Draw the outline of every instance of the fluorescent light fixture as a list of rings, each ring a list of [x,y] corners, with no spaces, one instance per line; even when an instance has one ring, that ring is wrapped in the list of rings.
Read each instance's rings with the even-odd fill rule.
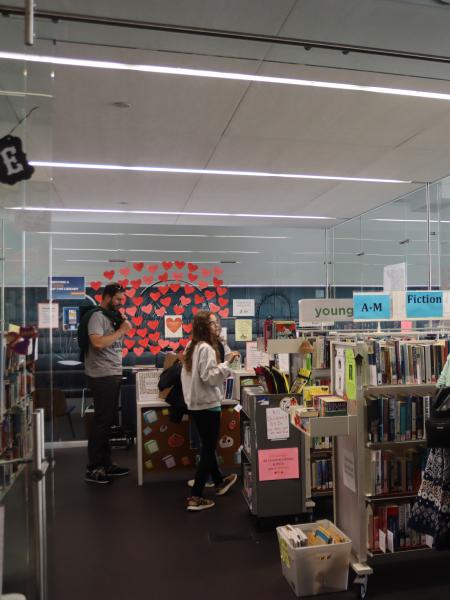
[[[60,251],[83,252],[87,251],[92,252],[125,252],[148,253],[153,253],[172,254],[181,253],[185,254],[189,253],[200,254],[261,254],[261,251],[222,250],[171,250],[149,249],[125,249],[89,248],[70,248],[54,247],[53,251]]]
[[[112,260],[90,259],[64,259],[64,262],[71,262],[76,263],[80,262],[93,263],[103,263],[112,264]],[[221,261],[197,261],[196,259],[196,264],[221,264]],[[134,260],[124,260],[120,263],[130,263],[135,262]],[[164,261],[156,260],[152,259],[152,263],[161,263]],[[234,264],[241,264],[239,261]]]
[[[290,215],[268,214],[238,213],[191,212],[177,211],[159,211],[137,210],[103,209],[62,208],[44,207],[29,207],[15,206],[13,207],[4,207],[5,210],[27,211],[38,212],[86,213],[107,214],[137,214],[148,215],[171,216],[217,217],[255,218],[293,219],[324,220],[336,220],[336,217],[317,216],[305,215]]]
[[[352,91],[440,100],[450,100],[450,94],[446,93],[377,86],[360,85],[345,83],[309,80],[305,79],[227,72],[199,69],[152,65],[134,64],[119,62],[69,58],[32,54],[5,52],[0,52],[0,59],[14,60],[57,65],[124,71],[130,71],[159,74],[241,81],[257,83],[263,83],[337,90]]]
[[[34,97],[49,98],[53,98],[53,95],[41,93],[33,92],[26,92],[10,90],[0,90],[0,96],[19,97],[28,97],[26,96]]]
[[[317,264],[317,261],[268,261],[267,265],[268,264],[277,264],[281,265],[281,264],[285,265],[310,264]]]
[[[377,218],[373,219],[370,219],[373,221],[386,222],[419,223],[425,223],[428,221],[425,219],[406,219],[386,218]],[[431,224],[432,223],[450,223],[450,220],[445,220],[441,219],[437,220],[430,219]]]
[[[312,174],[290,173],[280,173],[260,171],[243,171],[212,169],[188,168],[153,166],[135,166],[81,163],[73,163],[46,161],[30,161],[30,165],[37,167],[75,169],[119,171],[146,172],[157,173],[180,174],[212,175],[227,176],[255,177],[270,178],[318,180],[350,182],[367,183],[413,184],[411,180],[353,177]]]
[[[230,235],[220,235],[198,234],[167,234],[145,233],[135,233],[113,232],[72,232],[50,231],[35,232],[39,234],[64,235],[78,235],[113,236],[138,236],[161,237],[178,237],[201,238],[242,239],[289,239],[288,236],[274,236]]]

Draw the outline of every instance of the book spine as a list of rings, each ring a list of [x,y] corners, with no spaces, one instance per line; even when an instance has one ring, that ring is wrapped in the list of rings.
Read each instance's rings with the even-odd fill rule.
[[[396,424],[396,414],[397,402],[395,397],[389,397],[388,402],[388,441],[395,441],[396,430],[395,432]]]
[[[412,400],[411,409],[412,410],[411,415],[411,439],[416,441],[417,437],[417,403],[419,399],[420,398],[414,397],[410,400]]]

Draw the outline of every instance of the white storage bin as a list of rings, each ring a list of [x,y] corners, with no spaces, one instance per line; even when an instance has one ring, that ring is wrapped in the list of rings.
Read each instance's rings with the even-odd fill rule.
[[[345,591],[348,586],[348,576],[352,541],[333,524],[327,520],[321,520],[314,523],[301,524],[292,526],[306,532],[315,529],[319,526],[343,536],[346,541],[342,543],[317,546],[309,546],[297,548],[293,547],[284,533],[282,526],[277,528],[283,574],[295,592],[296,596],[307,596],[333,592]]]

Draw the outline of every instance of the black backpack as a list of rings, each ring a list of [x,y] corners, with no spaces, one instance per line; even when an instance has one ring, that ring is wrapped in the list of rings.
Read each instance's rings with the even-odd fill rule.
[[[99,306],[93,307],[82,307],[81,312],[81,318],[77,333],[77,338],[79,349],[79,358],[82,363],[84,361],[90,345],[88,329],[88,324],[91,317],[95,312],[101,311],[105,316],[109,318],[114,329],[117,330],[123,321],[122,315],[118,312],[109,311]]]
[[[188,412],[187,406],[184,399],[181,379],[182,363],[178,359],[173,365],[163,371],[160,376],[158,383],[158,387],[160,391],[168,388],[172,388],[166,398],[166,401],[169,405],[170,421],[177,423],[180,423],[184,414]]]

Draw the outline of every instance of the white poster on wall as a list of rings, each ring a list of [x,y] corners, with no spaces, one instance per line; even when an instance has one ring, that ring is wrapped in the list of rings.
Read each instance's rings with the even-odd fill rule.
[[[150,369],[141,370],[136,373],[137,393],[138,403],[152,402],[153,401],[158,402],[159,396],[158,381],[163,369],[152,368]]]
[[[397,263],[399,264],[386,265],[383,269],[383,292],[401,291],[405,291],[407,287],[407,268],[406,263]]]
[[[259,366],[268,366],[269,364],[270,358],[269,354],[266,353],[257,349],[257,341],[252,342],[246,342],[246,369],[249,370]]]
[[[182,326],[183,323],[182,318],[176,315],[166,315],[164,318],[165,332],[164,336],[167,340],[167,338],[178,338],[183,337],[183,333]]]
[[[59,326],[59,303],[38,303],[38,329],[57,329]]]
[[[267,436],[268,440],[285,440],[289,438],[289,413],[288,413],[277,407],[277,408],[266,408]]]
[[[233,299],[233,316],[236,317],[255,317],[255,299]]]

